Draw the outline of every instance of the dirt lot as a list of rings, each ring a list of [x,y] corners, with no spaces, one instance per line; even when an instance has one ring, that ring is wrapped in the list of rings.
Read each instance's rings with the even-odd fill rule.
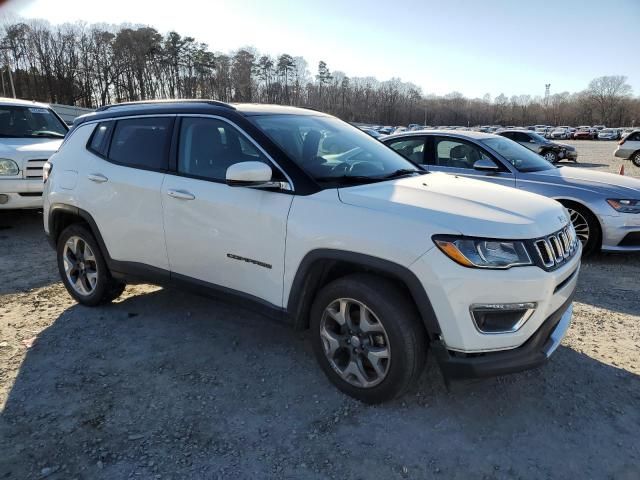
[[[128,287],[122,298],[112,306],[90,309],[74,304],[58,280],[54,254],[43,237],[40,213],[0,213],[0,478],[18,479],[223,478],[387,479],[400,478],[591,478],[640,479],[640,255],[599,255],[583,264],[573,326],[551,361],[541,369],[498,379],[456,384],[448,392],[432,361],[417,387],[401,400],[376,407],[368,407],[337,393],[317,368],[306,336],[252,312],[185,293],[143,285]],[[584,167],[617,170],[611,142],[577,142]],[[627,175],[639,173],[626,163]]]

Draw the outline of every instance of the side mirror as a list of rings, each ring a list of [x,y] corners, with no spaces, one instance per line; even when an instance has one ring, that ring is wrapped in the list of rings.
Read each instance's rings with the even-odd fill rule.
[[[492,161],[488,159],[483,158],[475,162],[473,166],[475,170],[487,172],[491,172],[495,173],[499,171],[499,167]]]
[[[238,187],[261,188],[277,188],[290,191],[291,187],[287,182],[282,182],[272,181],[272,170],[270,166],[262,162],[256,161],[246,161],[237,163],[230,166],[226,172],[226,183],[230,186]]]

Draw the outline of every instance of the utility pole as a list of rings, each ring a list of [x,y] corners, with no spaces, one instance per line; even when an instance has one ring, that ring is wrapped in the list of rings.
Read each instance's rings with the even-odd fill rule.
[[[16,96],[15,89],[11,70],[9,65],[7,63],[7,69],[9,77],[12,94],[12,95],[15,100]]]

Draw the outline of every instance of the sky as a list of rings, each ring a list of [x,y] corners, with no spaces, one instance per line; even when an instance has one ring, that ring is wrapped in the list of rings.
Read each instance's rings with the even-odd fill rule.
[[[591,79],[605,75],[626,75],[635,95],[640,95],[640,57],[637,31],[640,24],[640,0],[415,0],[188,0],[170,1],[154,0],[0,0],[0,17],[41,18],[55,24],[75,21],[150,25],[163,33],[172,30],[208,44],[212,51],[230,52],[246,46],[256,47],[260,52],[275,55],[285,53],[306,58],[313,76],[320,60],[324,60],[332,71],[341,71],[350,76],[373,76],[381,80],[397,77],[420,86],[425,94],[442,95],[456,90],[468,97],[526,94],[543,96],[546,83],[551,83],[551,93],[584,90]]]

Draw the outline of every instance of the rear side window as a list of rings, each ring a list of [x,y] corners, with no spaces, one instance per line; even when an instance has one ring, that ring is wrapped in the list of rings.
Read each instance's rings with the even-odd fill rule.
[[[122,120],[116,122],[107,158],[115,162],[126,166],[154,170],[168,170],[168,156],[173,118],[167,117],[160,117],[156,118],[141,118]]]
[[[425,137],[413,137],[408,139],[401,139],[389,142],[388,145],[397,152],[404,156],[406,158],[418,164],[424,164],[424,159]]]
[[[114,122],[110,121],[100,123],[95,129],[93,133],[90,141],[88,147],[89,150],[101,156],[106,157],[108,149],[108,142],[111,131],[113,127]]]

